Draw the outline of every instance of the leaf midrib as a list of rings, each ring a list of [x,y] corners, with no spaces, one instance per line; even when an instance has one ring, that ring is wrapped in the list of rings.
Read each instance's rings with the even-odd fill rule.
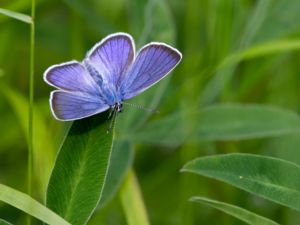
[[[72,188],[70,192],[71,192],[70,199],[69,203],[65,211],[65,217],[67,220],[69,216],[71,216],[73,211],[71,209],[73,205],[74,199],[75,199],[74,197],[77,189],[80,183],[81,183],[83,171],[85,170],[86,165],[86,161],[88,153],[89,152],[85,150],[89,148],[86,147],[89,146],[90,140],[91,139],[90,136],[92,135],[88,135],[88,140],[86,143],[86,145],[84,153],[82,158],[85,160],[80,160],[85,163],[80,163],[79,169],[77,173],[75,173],[74,177],[76,177],[79,179],[73,179],[76,181],[74,185],[70,186],[74,188]]]
[[[200,173],[196,171],[189,169],[184,169],[183,171],[195,173],[219,180],[220,180],[227,183],[233,184],[233,186],[236,186],[251,193],[255,194],[272,201],[277,203],[282,204],[300,211],[300,206],[299,204],[296,208],[295,204],[289,204],[289,205],[284,201],[280,201],[270,197],[269,195],[264,195],[260,192],[255,192],[251,189],[250,189],[245,186],[237,184],[239,183],[234,183],[228,182],[228,180],[218,177],[219,178],[206,174]],[[259,179],[248,178],[243,175],[240,175],[243,177],[242,180],[247,180],[257,184],[259,184],[262,186],[268,187],[269,186],[273,187],[278,190],[282,190],[284,192],[292,192],[298,194],[300,197],[300,190],[294,189],[288,187],[277,185],[270,183],[268,183]],[[218,171],[219,174],[228,176],[235,179],[240,177],[234,176],[229,173]],[[202,171],[211,172],[215,170],[203,170],[202,168]]]

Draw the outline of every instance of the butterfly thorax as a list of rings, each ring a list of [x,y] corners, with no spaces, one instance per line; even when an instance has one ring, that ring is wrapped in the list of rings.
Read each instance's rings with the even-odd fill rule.
[[[123,106],[122,102],[119,102],[115,103],[112,107],[112,109],[118,112],[122,112],[123,110]]]

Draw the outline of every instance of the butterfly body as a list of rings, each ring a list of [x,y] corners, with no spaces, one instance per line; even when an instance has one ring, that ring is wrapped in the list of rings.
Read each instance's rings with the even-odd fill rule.
[[[134,42],[131,36],[125,33],[116,33],[105,38],[90,50],[83,62],[73,61],[52,66],[45,71],[44,76],[44,80],[52,86],[59,89],[51,92],[50,103],[52,112],[55,118],[62,121],[81,119],[104,111],[108,109],[118,112],[122,112],[123,108],[123,102],[135,96],[149,88],[167,75],[181,60],[181,53],[167,44],[154,42],[144,46],[135,57],[135,49]]]

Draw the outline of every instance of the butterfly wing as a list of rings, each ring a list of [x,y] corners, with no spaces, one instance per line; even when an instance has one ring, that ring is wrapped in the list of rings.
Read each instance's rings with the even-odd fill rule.
[[[96,76],[102,76],[93,78],[99,83],[98,81],[102,81],[111,85],[117,90],[119,86],[120,80],[122,80],[128,68],[132,62],[134,58],[135,50],[133,38],[129,35],[124,33],[115,33],[117,34],[110,35],[97,44],[91,49],[87,55],[85,62],[93,68],[100,74],[92,73]]]
[[[85,68],[82,64],[74,60],[72,61],[52,66],[46,70],[44,74],[44,78],[45,82],[52,86],[63,90],[70,91],[74,91],[87,92],[92,94],[99,92],[99,88]]]
[[[131,98],[137,95],[150,87],[166,76],[180,61],[182,57],[181,53],[177,50],[165,44],[161,43],[150,43],[142,48],[139,52],[134,62],[128,71],[125,77],[122,81],[120,90],[124,100]]]
[[[50,85],[60,89],[61,90],[53,91],[51,94],[50,100],[51,110],[56,119],[65,121],[70,120],[74,120],[79,119],[90,116],[97,113],[104,111],[110,107],[105,103],[100,95],[100,91],[98,86],[82,64],[76,61],[71,61],[63,64],[55,65],[46,70],[44,76],[44,80]]]
[[[50,103],[52,112],[56,119],[65,121],[79,119],[87,117],[107,110],[109,106],[101,101],[101,99],[96,96],[90,95],[86,93],[78,92],[67,92],[59,90],[51,92]]]

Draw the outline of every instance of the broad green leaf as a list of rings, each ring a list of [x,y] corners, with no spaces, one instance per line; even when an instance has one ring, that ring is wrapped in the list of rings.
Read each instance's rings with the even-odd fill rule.
[[[192,197],[189,201],[196,202],[212,207],[228,214],[250,225],[279,225],[279,224],[271,220],[256,214],[247,210],[234,205],[214,200],[204,197]]]
[[[31,24],[32,22],[32,18],[30,16],[20,13],[12,11],[6,9],[0,8],[0,14],[6,15],[7,16],[21,21],[27,23]]]
[[[102,197],[100,201],[99,205],[101,208],[105,206],[115,195],[122,182],[123,181],[125,176],[128,171],[128,168],[132,165],[134,152],[132,147],[127,141],[115,140],[114,141],[110,163],[106,181],[104,188]]]
[[[7,186],[0,184],[0,201],[2,201],[21,210],[30,215],[48,224],[53,225],[71,225],[52,211],[41,204],[29,196],[25,194]]]
[[[185,114],[180,112],[152,122],[148,124],[132,136],[133,140],[138,141],[162,144],[166,144],[177,145],[181,143],[185,140],[195,142],[206,140],[238,140],[256,138],[269,137],[282,135],[299,131],[300,127],[300,117],[294,112],[271,106],[250,104],[246,105],[240,104],[217,104],[206,108]]]
[[[182,172],[188,172],[195,173],[222,181],[272,201],[300,211],[300,167],[296,164],[281,159],[249,154],[244,154],[235,153],[231,154],[210,156],[199,158],[189,162],[183,167]]]
[[[0,225],[12,225],[12,224],[2,219],[0,219]]]
[[[73,225],[81,225],[86,223],[94,211],[102,195],[104,186],[108,171],[113,138],[113,131],[107,132],[110,121],[107,113],[103,113],[84,119],[78,120],[73,123],[67,136],[58,154],[50,179],[47,192],[47,206],[67,220]]]

